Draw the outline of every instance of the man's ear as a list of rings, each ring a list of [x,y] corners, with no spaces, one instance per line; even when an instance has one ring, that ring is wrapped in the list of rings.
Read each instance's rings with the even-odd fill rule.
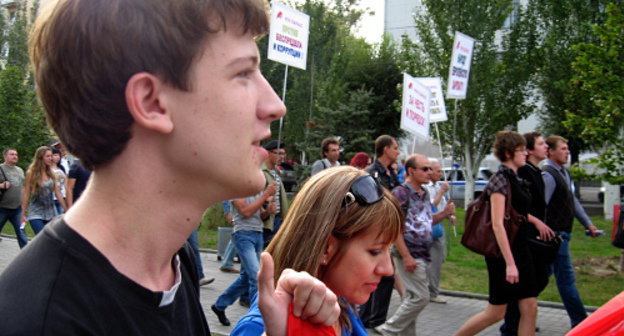
[[[323,265],[327,265],[335,255],[338,250],[340,241],[337,239],[332,235],[330,235],[326,244],[323,255],[322,256],[321,264]]]
[[[129,80],[126,86],[125,96],[128,109],[136,124],[146,129],[166,134],[170,133],[173,129],[173,123],[170,112],[164,103],[163,98],[163,83],[158,77],[146,72],[142,72],[133,75]]]

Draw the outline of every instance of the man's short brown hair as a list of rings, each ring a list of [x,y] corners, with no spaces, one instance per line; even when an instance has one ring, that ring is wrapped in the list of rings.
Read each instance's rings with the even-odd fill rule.
[[[9,153],[8,152],[12,150],[17,152],[18,151],[14,148],[10,147],[9,148],[5,148],[3,151],[3,156],[5,156]]]
[[[384,148],[392,145],[394,141],[396,141],[392,136],[388,135],[380,135],[375,141],[375,153],[377,158],[383,156],[384,150]]]
[[[493,151],[495,155],[501,162],[505,162],[509,160],[505,154],[509,154],[512,158],[513,157],[518,146],[526,146],[526,142],[524,137],[518,133],[514,131],[499,131],[496,135],[494,145],[494,149]]]
[[[524,137],[526,142],[526,146],[528,150],[534,150],[535,140],[542,135],[540,132],[535,131],[533,132],[524,133],[523,135]]]
[[[34,66],[38,93],[46,111],[48,122],[69,151],[81,159],[84,166],[90,168],[109,162],[123,150],[131,135],[132,118],[126,105],[125,90],[128,81],[135,73],[148,72],[179,89],[187,91],[192,90],[189,80],[189,69],[202,52],[210,33],[227,29],[227,25],[240,24],[244,32],[260,35],[269,30],[265,0],[158,0],[144,1],[122,0],[55,0],[40,12],[30,38],[30,54]]]
[[[550,135],[545,141],[549,148],[549,149],[556,150],[557,146],[560,142],[568,143],[568,140],[563,137],[556,135]]]
[[[331,145],[331,144],[339,146],[339,142],[336,138],[330,137],[323,139],[321,145],[322,153],[322,157],[324,158],[326,157],[325,154],[329,149],[329,145]]]

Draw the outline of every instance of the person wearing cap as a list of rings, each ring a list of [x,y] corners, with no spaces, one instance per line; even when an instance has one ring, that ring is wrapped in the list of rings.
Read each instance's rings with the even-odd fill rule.
[[[288,204],[287,195],[281,177],[281,172],[277,168],[286,156],[285,143],[278,140],[271,140],[264,145],[264,147],[269,153],[267,158],[264,162],[262,168],[268,184],[276,183],[277,187],[276,192],[274,196],[274,200],[276,211],[264,220],[264,230],[263,234],[265,247],[268,245],[272,238],[278,230],[281,224],[283,219],[286,215],[288,210]]]

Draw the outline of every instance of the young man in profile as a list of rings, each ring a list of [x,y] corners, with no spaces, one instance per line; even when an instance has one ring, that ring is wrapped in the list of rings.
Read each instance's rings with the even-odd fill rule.
[[[0,335],[106,334],[111,335],[211,335],[199,300],[197,277],[192,254],[184,243],[199,221],[204,209],[221,200],[254,194],[263,187],[265,179],[259,167],[268,155],[259,143],[270,135],[269,124],[284,115],[285,107],[259,71],[259,56],[254,37],[266,32],[268,24],[264,1],[255,0],[234,0],[225,2],[214,0],[139,1],[125,0],[67,0],[48,2],[39,14],[30,41],[38,93],[46,111],[48,121],[67,149],[81,159],[84,166],[93,170],[91,181],[77,203],[65,215],[54,220],[0,275]]]
[[[338,160],[340,155],[340,144],[337,138],[329,137],[324,139],[321,144],[321,151],[323,158],[318,160],[314,162],[312,166],[311,175],[314,175],[319,172],[327,168],[338,166],[341,164]]]

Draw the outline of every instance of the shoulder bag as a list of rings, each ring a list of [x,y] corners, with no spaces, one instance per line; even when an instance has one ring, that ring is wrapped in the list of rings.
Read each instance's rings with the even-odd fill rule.
[[[8,180],[1,166],[0,169],[1,174],[2,172],[3,179],[1,183],[2,183]],[[7,190],[8,189],[0,189],[0,201],[2,200],[4,195]]]
[[[461,241],[462,245],[474,252],[489,257],[501,258],[502,254],[496,240],[492,226],[491,211],[491,206],[488,193],[486,188],[477,199],[470,203],[466,209],[465,216],[465,229]],[[511,204],[511,187],[509,184],[505,204],[505,212],[503,222],[506,232],[511,247],[523,217],[514,210]]]

